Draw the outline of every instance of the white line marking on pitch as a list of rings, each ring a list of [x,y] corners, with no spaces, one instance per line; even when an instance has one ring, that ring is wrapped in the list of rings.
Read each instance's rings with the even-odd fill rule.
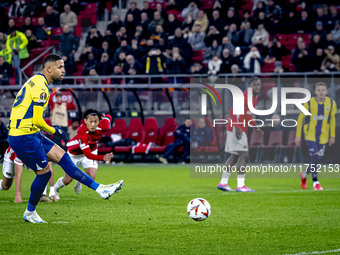
[[[58,224],[72,224],[74,222],[53,222],[51,223]]]
[[[302,255],[315,254],[319,254],[330,253],[339,252],[340,250],[340,249],[336,249],[338,250],[321,251],[307,252],[306,252],[291,254],[285,254],[288,255]]]
[[[267,194],[272,193],[297,193],[302,192],[300,193],[307,192],[317,192],[313,190],[289,190],[287,191],[266,191],[260,192],[262,191],[256,192],[248,192],[251,193],[262,193],[260,194],[265,193]],[[227,193],[222,193],[223,195],[227,195],[239,193],[243,193],[241,192],[225,192]],[[325,189],[322,191],[339,191],[340,189]]]
[[[0,201],[1,202],[11,202],[9,201]]]

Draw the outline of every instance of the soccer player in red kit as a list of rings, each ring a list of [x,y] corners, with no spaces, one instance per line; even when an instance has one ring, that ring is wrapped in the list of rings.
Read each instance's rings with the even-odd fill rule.
[[[231,174],[231,170],[233,166],[237,163],[237,169],[238,173],[237,180],[237,187],[236,191],[243,192],[253,192],[256,190],[252,190],[245,186],[245,168],[247,159],[249,155],[247,132],[248,130],[248,122],[253,120],[252,114],[249,109],[248,104],[248,89],[243,93],[244,97],[244,111],[245,109],[244,115],[234,115],[232,107],[230,113],[231,119],[228,123],[227,130],[227,138],[226,140],[225,151],[232,155],[226,160],[227,171],[223,173],[221,181],[218,185],[218,189],[225,191],[235,191],[228,186],[228,180]],[[256,107],[257,103],[257,96],[261,88],[261,82],[259,78],[255,77],[250,80],[249,85],[252,89],[253,94],[252,99],[253,106]],[[262,132],[259,128],[254,128],[255,131]],[[250,124],[255,125],[255,122]],[[235,124],[240,123],[242,124]]]
[[[91,178],[95,179],[98,167],[98,161],[107,161],[113,158],[113,153],[108,153],[104,155],[97,155],[97,149],[99,140],[110,127],[112,117],[108,114],[102,117],[100,116],[99,112],[93,109],[88,109],[83,116],[85,124],[82,124],[79,128],[75,137],[70,140],[67,144],[68,149],[68,153],[71,159],[75,165],[82,165],[86,174],[88,174]],[[69,184],[73,180],[70,176],[65,173],[64,177],[59,178],[54,187],[56,196],[58,200],[60,199],[59,192],[61,188]],[[75,182],[74,190],[78,195],[81,191],[82,187],[80,182],[76,181]]]

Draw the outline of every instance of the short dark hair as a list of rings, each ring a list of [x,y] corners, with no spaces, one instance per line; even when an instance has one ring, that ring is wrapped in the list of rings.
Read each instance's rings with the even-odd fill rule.
[[[44,58],[43,63],[43,68],[45,68],[46,63],[49,62],[55,62],[59,60],[62,60],[62,57],[56,54],[50,54]]]
[[[256,76],[255,76],[251,78],[249,82],[249,85],[253,83],[255,81],[260,81],[260,78]]]
[[[80,119],[78,118],[73,118],[71,121],[71,123],[78,122],[80,123]]]
[[[101,115],[100,114],[97,110],[93,109],[90,109],[86,110],[86,111],[83,116],[83,119],[87,119],[87,117],[91,115],[92,116],[98,116],[99,119],[101,119]]]

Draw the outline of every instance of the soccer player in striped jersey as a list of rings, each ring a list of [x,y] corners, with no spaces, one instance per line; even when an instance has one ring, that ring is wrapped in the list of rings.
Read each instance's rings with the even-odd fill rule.
[[[68,175],[84,184],[98,193],[102,198],[107,199],[121,188],[123,181],[118,182],[110,185],[104,185],[97,183],[89,176],[78,168],[72,161],[69,154],[43,135],[40,131],[44,131],[59,137],[68,142],[68,136],[63,130],[57,127],[52,127],[46,124],[43,118],[43,112],[47,107],[50,95],[48,87],[50,83],[62,80],[65,72],[64,66],[64,62],[60,56],[55,54],[50,54],[43,60],[43,68],[42,72],[30,78],[22,87],[18,93],[12,107],[11,115],[9,125],[9,135],[8,140],[10,145],[18,157],[22,160],[24,164],[36,173],[36,177],[31,186],[31,193],[29,199],[27,208],[23,216],[25,221],[33,223],[47,223],[36,213],[36,207],[45,188],[51,176],[51,172],[48,165],[48,160],[58,163]]]
[[[308,168],[304,172],[300,172],[301,184],[302,189],[306,189],[308,183],[306,183],[308,174],[311,173],[313,180],[313,190],[323,190],[318,180],[318,174],[317,170],[321,167],[317,165],[321,163],[325,153],[325,149],[327,142],[330,146],[335,143],[336,123],[335,115],[337,112],[337,106],[335,101],[326,96],[328,94],[327,85],[323,82],[318,82],[315,86],[315,93],[316,97],[312,97],[310,101],[305,103],[304,106],[312,115],[306,116],[302,113],[300,113],[297,124],[295,144],[299,146],[301,145],[301,131],[302,125],[304,130],[305,138],[311,158]],[[306,118],[305,125],[303,123]]]
[[[88,109],[83,116],[85,124],[82,124],[79,128],[76,136],[67,143],[68,153],[70,157],[75,165],[82,165],[86,174],[88,174],[91,178],[95,179],[98,167],[98,161],[106,161],[111,160],[113,156],[112,152],[105,155],[97,155],[98,143],[100,139],[109,128],[112,120],[112,117],[108,114],[102,117],[100,116],[99,112],[93,109]],[[68,184],[72,182],[73,178],[65,173],[64,177],[59,178],[54,187],[56,196],[59,201],[60,198],[59,192],[61,188]],[[81,192],[82,186],[80,182],[75,179],[75,184],[74,188],[76,193],[79,194]]]

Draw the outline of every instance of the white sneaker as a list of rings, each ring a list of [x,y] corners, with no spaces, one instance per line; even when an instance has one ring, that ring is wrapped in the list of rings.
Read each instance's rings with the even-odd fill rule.
[[[100,184],[96,191],[98,192],[103,199],[109,199],[111,195],[118,192],[122,187],[123,183],[123,180],[121,180],[113,184],[108,185],[104,185]]]
[[[26,209],[26,211],[24,213],[23,217],[26,222],[37,223],[47,223],[47,222],[42,220],[40,216],[38,215],[36,211],[31,212]]]
[[[76,180],[75,179],[74,189],[76,194],[80,194],[82,190],[82,183]]]

